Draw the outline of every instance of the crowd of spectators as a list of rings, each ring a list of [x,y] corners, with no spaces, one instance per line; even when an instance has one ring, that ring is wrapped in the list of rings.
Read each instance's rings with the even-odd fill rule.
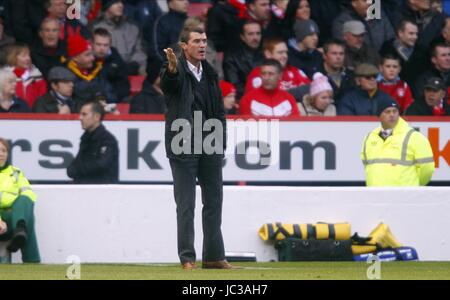
[[[207,60],[217,72],[227,113],[260,116],[296,116],[375,115],[378,100],[389,97],[398,102],[402,115],[450,116],[450,19],[441,0],[377,0],[372,2],[364,0],[171,0],[164,1],[148,0],[0,0],[0,112],[78,113],[85,102],[99,100],[108,113],[117,113],[116,103],[129,103],[129,113],[143,114],[164,113],[166,109],[163,92],[160,87],[159,71],[165,60],[164,48],[171,47],[178,54],[180,33],[187,28],[202,28],[208,36]],[[145,76],[142,88],[137,95],[130,94],[130,80],[131,76]],[[189,8],[201,2],[209,9],[192,15]]]

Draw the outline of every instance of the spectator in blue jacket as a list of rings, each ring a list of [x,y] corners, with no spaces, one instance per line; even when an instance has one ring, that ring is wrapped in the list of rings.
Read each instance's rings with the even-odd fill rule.
[[[394,101],[389,95],[377,89],[377,80],[376,80],[379,70],[373,65],[364,63],[357,66],[355,72],[356,83],[358,87],[344,96],[341,100],[338,107],[338,115],[349,115],[360,116],[377,115],[377,108],[379,101],[382,101],[386,99]]]

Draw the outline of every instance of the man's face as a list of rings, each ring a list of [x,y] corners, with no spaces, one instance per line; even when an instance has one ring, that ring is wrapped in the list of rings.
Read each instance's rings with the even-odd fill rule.
[[[299,3],[299,5],[296,11],[296,19],[301,20],[309,20],[311,15],[311,11],[310,6],[308,0],[301,0]]]
[[[359,16],[364,18],[368,15],[367,14],[369,7],[367,0],[352,0],[351,3],[351,4],[353,8]]]
[[[437,47],[436,50],[436,56],[432,58],[432,62],[434,65],[439,71],[446,72],[450,71],[450,47]]]
[[[286,66],[288,59],[288,49],[285,43],[284,42],[276,45],[275,46],[272,52],[271,52],[267,50],[265,52],[265,57],[269,59],[274,59],[278,61],[279,61],[283,68]]]
[[[103,58],[107,56],[110,50],[111,45],[111,41],[109,37],[106,37],[98,35],[94,35],[93,43],[93,47],[94,55],[99,58]]]
[[[241,33],[241,40],[249,47],[253,49],[258,49],[260,45],[261,41],[261,29],[260,25],[255,23],[250,23],[252,24],[246,24],[244,27],[244,31],[242,35]]]
[[[431,1],[429,0],[408,0],[410,5],[413,9],[413,10],[424,11],[428,11],[431,7]]]
[[[182,13],[187,13],[189,4],[189,1],[187,0],[173,0],[168,3],[169,8],[177,12]]]
[[[303,39],[303,40],[301,43],[305,49],[310,50],[318,49],[317,48],[317,47],[319,39],[317,34],[315,33],[310,35],[309,35]]]
[[[56,48],[58,44],[59,38],[59,30],[60,26],[58,22],[56,21],[49,21],[42,24],[41,29],[39,33],[39,35],[43,43],[44,47],[51,48]]]
[[[383,76],[385,80],[392,81],[400,74],[401,69],[399,61],[394,59],[385,59],[383,64],[380,67],[380,71]]]
[[[332,45],[334,44],[330,45],[328,50],[329,51],[324,54],[324,59],[325,63],[333,69],[340,69],[344,66],[345,52],[345,48],[339,45]]]
[[[8,78],[4,79],[2,90],[3,93],[9,95],[15,95],[16,91],[17,80],[16,76],[13,76],[13,75]]]
[[[375,75],[372,75],[368,76],[360,76],[356,78],[357,83],[363,91],[372,92],[377,89],[377,84],[376,77]]]
[[[269,90],[273,90],[277,88],[278,84],[281,79],[281,74],[275,66],[262,66],[261,69],[261,73],[262,85],[264,89]]]
[[[256,17],[258,21],[265,21],[270,19],[270,0],[255,0],[251,5],[250,3],[249,8],[255,16]]]
[[[89,46],[89,49],[75,57],[74,56],[74,60],[81,69],[89,69],[93,67],[93,63],[95,59],[95,57],[91,46]]]
[[[87,104],[83,106],[82,107],[80,111],[80,119],[83,130],[85,130],[89,132],[91,132],[97,128],[100,124],[101,122],[101,118],[100,114],[92,112],[92,104]]]
[[[399,111],[397,108],[393,107],[388,107],[390,108],[387,108],[381,113],[379,118],[383,128],[386,129],[391,129],[395,127],[398,122],[400,116]]]
[[[441,100],[443,99],[445,95],[445,91],[441,90],[438,90],[429,88],[425,88],[424,93],[425,101],[428,105],[433,107],[439,105]]]
[[[123,1],[118,1],[109,7],[107,11],[108,15],[113,18],[118,18],[123,16],[124,12],[124,6],[122,2]]]
[[[414,47],[417,41],[418,37],[418,27],[415,25],[411,23],[407,23],[403,31],[400,30],[398,33],[398,36],[401,42],[409,47]]]
[[[191,32],[190,34],[190,38],[187,43],[182,43],[182,45],[181,46],[188,60],[192,62],[196,62],[201,61],[206,59],[206,55],[207,39],[206,33]]]
[[[344,34],[344,39],[346,43],[347,46],[354,49],[359,49],[363,46],[365,35],[365,33],[363,33],[359,35],[355,35],[349,32],[348,32]]]
[[[52,83],[51,85],[53,90],[61,95],[65,97],[71,97],[73,93],[74,83],[71,81],[59,81],[55,83]]]
[[[66,14],[68,7],[65,1],[66,0],[51,0],[49,8],[46,10],[49,12],[49,16],[52,17],[59,19],[64,19],[66,16]]]
[[[3,167],[5,164],[8,158],[8,152],[6,146],[2,143],[0,143],[0,167]]]
[[[442,31],[442,35],[447,43],[450,43],[450,19],[447,19],[445,23],[445,25]]]

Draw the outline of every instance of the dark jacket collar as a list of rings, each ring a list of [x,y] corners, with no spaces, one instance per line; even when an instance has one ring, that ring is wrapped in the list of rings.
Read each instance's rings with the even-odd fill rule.
[[[100,124],[95,130],[91,132],[85,131],[86,132],[82,135],[81,139],[84,141],[89,139],[94,140],[96,139],[103,134],[106,130],[103,124]]]

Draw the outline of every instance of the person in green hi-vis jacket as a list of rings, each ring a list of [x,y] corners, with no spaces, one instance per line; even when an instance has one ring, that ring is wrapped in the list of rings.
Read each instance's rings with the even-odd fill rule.
[[[10,241],[7,247],[8,252],[16,252],[21,248],[23,263],[40,263],[40,257],[34,225],[34,204],[36,200],[36,195],[31,189],[30,184],[21,170],[13,166],[8,162],[9,146],[8,142],[4,139],[0,138],[0,241]]]

